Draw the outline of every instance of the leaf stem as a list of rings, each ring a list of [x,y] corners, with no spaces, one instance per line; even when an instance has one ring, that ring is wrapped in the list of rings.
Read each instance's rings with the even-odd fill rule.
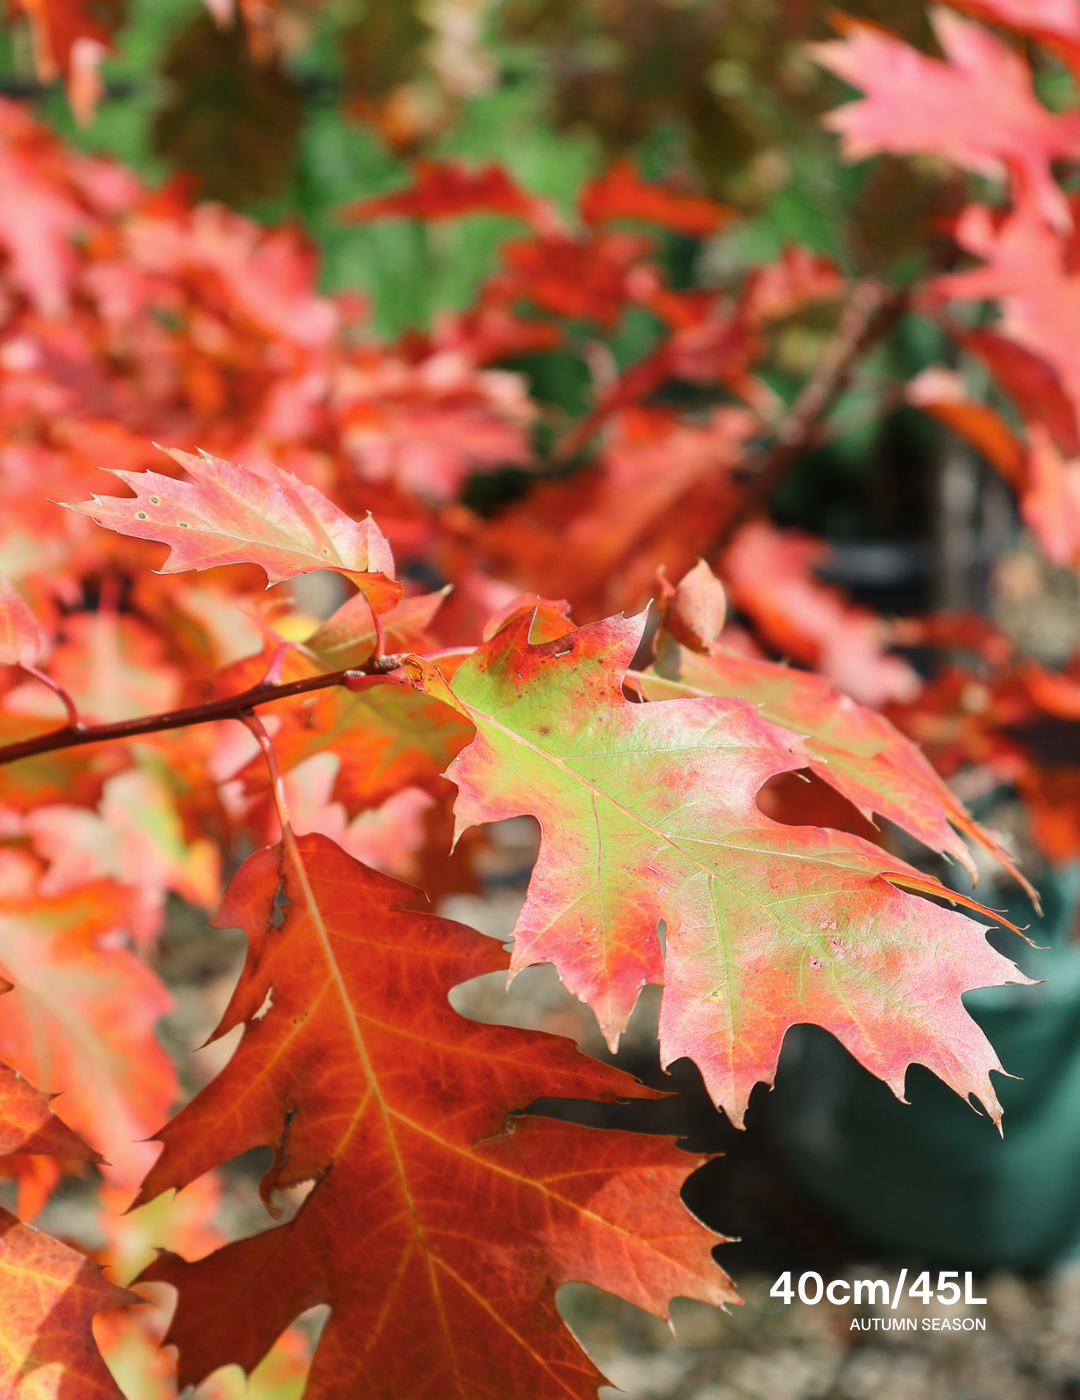
[[[64,730],[58,732],[81,731],[84,727],[78,713],[77,708],[71,696],[57,681],[33,665],[23,662],[19,665],[23,671],[49,688],[63,703],[68,719],[68,723]]]
[[[288,811],[286,794],[283,780],[270,737],[261,719],[251,710],[244,710],[238,716],[257,740],[268,769],[275,807],[281,828],[283,842],[292,857],[295,853],[295,863],[299,864],[298,852],[295,852],[295,842]]]

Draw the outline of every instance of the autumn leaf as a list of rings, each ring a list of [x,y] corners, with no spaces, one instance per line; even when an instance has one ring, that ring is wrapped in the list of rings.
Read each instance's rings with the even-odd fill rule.
[[[715,696],[636,704],[623,698],[623,677],[640,641],[644,618],[610,618],[541,645],[529,643],[529,617],[517,618],[460,666],[450,687],[430,662],[409,663],[419,685],[459,708],[477,727],[477,736],[446,773],[458,786],[457,829],[528,813],[541,821],[542,845],[514,936],[511,972],[550,960],[568,989],[591,1006],[610,1045],[616,1045],[644,983],[664,983],[659,1035],[664,1066],[685,1055],[697,1062],[712,1097],[739,1124],[754,1085],[772,1081],[784,1033],[795,1021],[821,1024],[902,1098],[906,1071],[912,1062],[924,1063],[962,1095],[976,1094],[997,1120],[1000,1110],[987,1071],[999,1069],[993,1049],[960,1004],[962,991],[1024,977],[986,943],[982,926],[905,891],[914,890],[968,902],[867,842],[838,831],[778,825],[760,813],[755,795],[770,776],[810,766],[816,758],[796,734],[774,727],[744,700]]]
[[[586,223],[594,225],[625,219],[652,223],[693,238],[707,238],[735,218],[734,211],[702,195],[670,188],[660,184],[642,181],[629,160],[619,160],[583,188],[579,201],[579,212]]]
[[[32,666],[38,661],[45,645],[45,634],[23,596],[4,578],[0,577],[0,665],[7,666],[15,665]]]
[[[1076,76],[1080,74],[1080,12],[1074,4],[1057,0],[945,0],[954,8],[965,12],[980,20],[1003,27],[1032,38],[1060,56]]]
[[[100,1161],[100,1155],[92,1150],[53,1113],[50,1107],[50,1096],[36,1089],[10,1066],[0,1063],[0,1157],[15,1154],[41,1154],[73,1160]],[[0,983],[0,995],[11,990],[11,983]]]
[[[888,652],[886,622],[866,609],[850,604],[838,590],[822,582],[814,572],[828,559],[829,547],[822,541],[794,530],[779,531],[763,521],[751,521],[738,531],[721,560],[723,576],[734,603],[750,617],[774,652],[819,670],[860,703],[877,706],[889,700],[910,701],[919,692],[920,679],[905,660]]]
[[[1052,563],[1063,566],[1080,562],[1080,458],[1064,460],[1048,431],[1040,423],[1032,423],[1028,430],[1030,450],[1027,466],[1029,489],[1021,499],[1021,515]]]
[[[816,61],[867,95],[830,113],[826,123],[843,137],[845,155],[854,160],[878,153],[940,155],[964,169],[998,179],[1008,170],[1043,219],[1060,230],[1072,225],[1067,204],[1051,173],[1051,161],[1076,158],[1080,151],[1080,116],[1075,111],[1054,116],[1035,98],[1030,70],[1024,60],[989,30],[936,7],[929,16],[947,62],[926,56],[880,27],[845,19],[843,40],[810,46]]]
[[[960,377],[953,371],[940,366],[931,366],[917,374],[906,386],[905,397],[907,402],[943,424],[976,449],[994,467],[1017,494],[1021,494],[1027,485],[1027,476],[1024,446],[1002,416],[990,406],[970,399]]]
[[[935,300],[996,300],[1001,314],[994,331],[1050,366],[1049,382],[1062,388],[1073,410],[1063,412],[1059,401],[1042,393],[1036,402],[1021,400],[1022,384],[1030,395],[1034,387],[1029,376],[1006,379],[1002,373],[1002,354],[991,360],[994,347],[966,336],[966,343],[985,360],[1028,418],[1046,423],[1065,452],[1077,450],[1076,405],[1080,403],[1080,373],[1074,348],[1080,317],[1080,279],[1073,262],[1070,238],[1047,225],[1027,203],[1005,213],[975,203],[966,207],[955,224],[955,238],[960,247],[980,260],[982,265],[940,277],[931,285]]]
[[[16,989],[5,1000],[0,1018],[0,1057],[47,1093],[61,1092],[65,1121],[107,1158],[106,1176],[134,1188],[154,1151],[144,1141],[178,1096],[175,1071],[154,1035],[154,1023],[168,1009],[169,999],[157,976],[121,942],[129,901],[122,888],[100,880],[49,900],[32,894],[0,900],[0,968]]]
[[[664,586],[662,624],[665,631],[674,640],[696,653],[707,654],[713,650],[722,631],[726,615],[726,598],[723,587],[703,558],[674,586],[662,578]]]
[[[1024,420],[1044,423],[1063,452],[1070,456],[1080,455],[1080,435],[1078,431],[1076,408],[1066,395],[1056,372],[1046,360],[1008,338],[993,331],[955,327],[954,331],[962,347],[982,362],[1000,387],[1013,401]]]
[[[342,688],[325,689],[273,706],[281,721],[274,740],[279,762],[287,771],[315,754],[330,751],[338,756],[341,764],[333,792],[350,816],[383,802],[408,785],[430,786],[438,779],[452,758],[473,735],[470,727],[455,710],[402,684],[389,684],[357,695]],[[265,770],[258,758],[244,768],[239,776],[251,787],[265,787]]]
[[[537,218],[549,223],[556,216],[541,201],[521,190],[499,165],[494,164],[472,171],[456,160],[442,162],[420,159],[414,166],[414,182],[411,187],[382,196],[349,202],[339,210],[339,217],[348,222],[363,222],[390,217],[404,217],[431,220],[481,213],[497,214],[532,221]]]
[[[140,1301],[137,1296],[107,1280],[98,1265],[70,1247],[23,1224],[0,1207],[0,1325],[0,1393],[12,1400],[123,1400],[96,1347],[91,1328],[92,1318],[103,1309]]]
[[[78,266],[73,244],[74,235],[86,226],[88,218],[68,179],[56,178],[60,155],[57,140],[31,119],[23,108],[13,102],[0,99],[0,183],[6,190],[19,190],[19,198],[0,200],[0,244],[8,258],[7,277],[16,293],[24,296],[42,313],[56,318],[67,310],[71,285]]]
[[[691,1159],[663,1140],[506,1115],[542,1096],[610,1098],[652,1095],[623,1073],[580,1056],[566,1040],[461,1020],[446,1001],[450,987],[506,964],[498,945],[454,923],[400,907],[415,891],[363,867],[323,836],[298,837],[295,859],[272,847],[251,856],[234,879],[215,923],[243,927],[250,941],[247,965],[216,1035],[243,1024],[244,1036],[225,1070],[159,1133],[165,1149],[144,1183],[140,1202],[194,1180],[217,1163],[257,1145],[274,1145],[276,1158],[260,1186],[264,1198],[309,1180],[317,1183],[292,1221],[219,1250],[195,1264],[166,1253],[140,1277],[175,1284],[181,1300],[166,1342],[178,1345],[182,1386],[233,1360],[250,1371],[293,1317],[319,1301],[333,1309],[313,1362],[307,1400],[368,1391],[390,1395],[592,1397],[600,1378],[557,1317],[554,1289],[569,1278],[594,1283],[664,1317],[675,1294],[724,1304],[735,1296],[710,1259],[708,1232],[688,1215],[676,1196]],[[287,902],[280,928],[274,914],[280,893]]]
[[[660,700],[706,694],[737,697],[755,706],[765,720],[803,736],[810,758],[809,769],[849,800],[867,820],[882,815],[929,847],[955,858],[975,878],[976,871],[967,847],[953,826],[980,844],[1025,887],[1037,904],[1037,896],[992,835],[979,825],[934,770],[920,750],[879,713],[857,704],[819,675],[745,656],[725,648],[717,648],[709,655],[697,655],[668,637],[665,625],[655,667],[641,682],[649,698]]]
[[[114,472],[136,493],[134,497],[96,496],[90,501],[71,507],[122,534],[169,543],[172,551],[161,572],[172,573],[233,563],[256,563],[265,569],[270,585],[306,572],[327,568],[345,574],[359,587],[377,612],[389,611],[403,594],[403,587],[393,579],[394,565],[389,546],[372,520],[354,521],[319,491],[285,472],[269,467],[265,476],[231,462],[170,449],[168,453],[194,480],[182,481],[154,472]]]
[[[376,642],[376,634],[371,609],[363,593],[356,593],[303,641],[302,649],[330,671],[359,667],[372,656]],[[438,592],[402,598],[383,619],[384,653],[389,655],[406,651],[430,649],[434,644],[426,631],[451,590],[447,587]]]
[[[67,81],[69,99],[77,119],[85,124],[92,118],[100,90],[97,69],[103,57],[112,49],[112,33],[122,24],[128,9],[127,0],[13,0],[14,11],[25,14],[31,26],[35,63],[40,81],[50,83],[61,73]]]
[[[184,841],[180,819],[162,776],[135,767],[109,778],[104,784],[99,812],[69,804],[41,804],[28,813],[24,825],[38,852],[51,863],[38,889],[49,898],[109,876],[138,893],[128,925],[136,942],[145,946],[160,931],[165,893],[169,889],[193,903],[212,908],[219,896],[219,850],[207,838],[198,838],[189,845]]]

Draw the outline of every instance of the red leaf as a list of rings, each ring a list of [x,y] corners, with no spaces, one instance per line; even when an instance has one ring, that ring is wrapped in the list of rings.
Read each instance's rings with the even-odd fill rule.
[[[30,119],[24,110],[12,102],[0,99],[0,187],[8,191],[8,197],[0,200],[0,242],[9,260],[8,275],[14,285],[43,315],[58,316],[66,311],[72,279],[78,266],[72,240],[88,221],[65,170],[57,171],[62,156],[55,139]]]
[[[585,186],[579,200],[579,211],[583,220],[590,225],[599,225],[619,219],[637,220],[658,225],[693,238],[706,238],[735,218],[734,211],[704,196],[672,189],[659,184],[645,182],[638,175],[630,161],[624,159],[616,162],[602,175]]]
[[[587,1059],[555,1037],[462,1021],[447,1003],[449,987],[505,964],[499,946],[451,922],[400,908],[414,891],[365,869],[324,837],[309,835],[297,841],[299,868],[279,849],[260,850],[240,868],[215,923],[245,928],[249,959],[217,1035],[243,1023],[244,1037],[225,1070],[161,1132],[165,1150],[144,1184],[141,1200],[194,1180],[213,1165],[258,1144],[273,1145],[277,1155],[261,1187],[264,1197],[313,1178],[317,1183],[292,1222],[225,1247],[195,1264],[164,1254],[141,1277],[175,1284],[181,1300],[167,1339],[179,1347],[181,1385],[233,1360],[250,1371],[293,1317],[319,1301],[333,1310],[312,1365],[307,1400],[371,1391],[388,1395],[593,1397],[599,1376],[560,1322],[554,1292],[564,1279],[586,1280],[663,1316],[675,1293],[721,1303],[735,1297],[709,1255],[710,1238],[676,1199],[690,1160],[661,1140],[505,1116],[541,1096],[651,1096],[626,1075]],[[272,917],[282,881],[288,904],[280,929]]]
[[[948,4],[981,20],[1010,29],[1034,39],[1060,56],[1076,75],[1080,77],[1080,9],[1070,0],[944,0]]]
[[[669,644],[662,635],[655,670],[643,683],[649,698],[665,699],[680,695],[707,694],[734,696],[754,705],[764,718],[804,737],[811,759],[809,770],[840,793],[868,820],[882,815],[931,848],[956,858],[975,879],[976,869],[967,848],[953,826],[980,844],[1023,885],[1038,906],[1037,896],[997,841],[980,826],[937,774],[920,750],[882,715],[859,705],[835,689],[824,677],[717,647],[705,657]],[[664,631],[670,628],[665,614]]]
[[[178,1095],[173,1066],[153,1035],[156,1021],[169,1008],[169,999],[157,976],[120,943],[128,900],[120,888],[101,881],[55,899],[5,899],[0,906],[0,967],[15,987],[0,1015],[0,1057],[48,1093],[62,1092],[60,1104],[66,1122],[107,1157],[106,1175],[132,1188],[145,1170],[152,1151],[143,1141]]]
[[[710,654],[723,629],[726,612],[726,599],[722,585],[712,572],[704,559],[699,559],[697,563],[680,581],[664,600],[663,627],[670,636],[693,652]]]
[[[623,698],[623,677],[639,643],[644,619],[609,619],[539,646],[528,642],[528,617],[513,621],[456,669],[451,689],[432,665],[415,659],[410,668],[426,690],[458,705],[477,727],[477,738],[452,764],[446,775],[458,785],[457,828],[528,814],[540,820],[543,843],[514,933],[512,970],[551,960],[569,990],[593,1007],[609,1045],[616,1045],[644,982],[662,983],[661,1064],[694,1058],[715,1101],[739,1124],[755,1082],[772,1082],[785,1030],[800,1020],[824,1026],[902,1098],[908,1065],[923,1062],[964,1097],[975,1093],[997,1120],[1000,1111],[988,1072],[999,1068],[991,1046],[963,1010],[960,995],[975,986],[1026,979],[984,940],[985,927],[903,891],[930,894],[988,912],[857,837],[824,829],[777,825],[762,814],[754,799],[759,788],[775,774],[810,766],[815,758],[795,734],[768,724],[752,704],[715,696],[640,704]]]
[[[1001,415],[987,405],[970,400],[958,375],[942,367],[930,366],[908,383],[905,392],[907,402],[933,417],[970,444],[998,471],[1018,496],[1028,486],[1024,446]]]
[[[826,123],[842,135],[846,155],[853,160],[884,152],[905,155],[928,153],[942,156],[962,168],[993,178],[1011,172],[1042,218],[1061,229],[1072,226],[1068,206],[1050,171],[1051,162],[1080,155],[1080,113],[1051,114],[1034,96],[1028,64],[991,32],[940,9],[930,15],[947,62],[927,57],[880,27],[845,19],[846,39],[811,46],[817,61],[868,96],[830,113]]]
[[[105,1279],[100,1267],[75,1250],[23,1224],[0,1207],[0,1346],[0,1393],[12,1400],[124,1400],[95,1347],[91,1326],[93,1316],[103,1309],[140,1301],[137,1296]]]
[[[72,1160],[100,1161],[100,1155],[92,1150],[53,1113],[49,1106],[50,1096],[40,1092],[7,1065],[0,1063],[0,1156],[6,1157],[16,1153],[52,1156]]]
[[[412,187],[371,199],[353,201],[340,208],[339,217],[348,222],[364,222],[387,217],[405,217],[429,220],[479,213],[499,214],[532,222],[545,207],[542,202],[522,191],[499,165],[492,164],[477,170],[470,170],[458,161],[440,162],[420,159],[416,162]]]
[[[1000,337],[994,342],[967,334],[965,346],[984,359],[1026,418],[1044,420],[1064,450],[1071,454],[1077,444],[1076,407],[1080,402],[1080,365],[1074,352],[1080,323],[1080,278],[1077,274],[1072,239],[1053,231],[1026,203],[1003,216],[980,205],[969,205],[959,218],[954,235],[960,246],[983,261],[985,265],[939,278],[932,286],[937,297],[967,300],[999,299],[1002,318],[996,327]],[[1030,356],[1025,365],[1009,362],[1001,341],[1007,337]],[[1049,365],[1050,374],[1039,375],[1036,366],[1039,359]],[[1069,403],[1064,406],[1054,387],[1055,378]]]
[[[1030,488],[1021,501],[1021,515],[1049,559],[1058,566],[1080,563],[1080,459],[1064,460],[1046,429],[1040,423],[1032,423],[1028,431],[1030,450],[1028,469]]]
[[[1058,375],[1046,360],[1013,341],[992,331],[957,328],[952,329],[963,348],[981,360],[998,384],[1013,401],[1025,421],[1039,421],[1045,423],[1061,450],[1068,456],[1080,456],[1080,433],[1077,428],[1076,409],[1064,392]]]
[[[389,611],[403,594],[403,587],[393,579],[394,565],[389,546],[372,520],[354,521],[315,488],[273,467],[264,476],[228,461],[169,449],[168,453],[195,481],[182,481],[153,472],[114,472],[135,493],[135,497],[95,496],[91,501],[70,507],[125,535],[168,543],[172,550],[161,572],[172,573],[238,563],[255,563],[265,569],[270,585],[300,574],[326,568],[344,573],[361,588],[377,612]]]

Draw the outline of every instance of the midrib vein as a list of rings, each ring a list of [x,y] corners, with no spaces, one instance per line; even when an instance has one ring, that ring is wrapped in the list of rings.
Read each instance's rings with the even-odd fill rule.
[[[343,1007],[353,1043],[381,1117],[403,1198],[428,1269],[434,1302],[438,1313],[449,1367],[456,1373],[455,1355],[449,1323],[435,1273],[433,1261],[410,1189],[394,1132],[391,1112],[382,1094],[347,987],[335,954],[317,901],[314,895],[294,833],[288,823],[282,823],[284,841],[300,882],[305,904],[315,928],[325,960]]]

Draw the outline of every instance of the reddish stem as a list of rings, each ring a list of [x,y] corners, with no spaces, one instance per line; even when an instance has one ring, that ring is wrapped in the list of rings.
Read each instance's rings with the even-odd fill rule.
[[[24,672],[48,687],[63,703],[68,719],[68,723],[64,730],[58,732],[79,731],[84,728],[78,714],[77,708],[71,696],[58,682],[35,666],[25,663],[21,663],[21,668]]]
[[[241,712],[239,717],[258,742],[268,769],[273,797],[282,833],[282,840],[288,844],[292,832],[283,780],[270,737],[261,719],[251,711]]]
[[[108,724],[66,727],[0,748],[0,765],[54,750],[119,739],[124,739],[229,718],[243,719],[244,712],[264,703],[338,685],[347,685],[351,691],[361,691],[381,685],[404,684],[388,675],[368,675],[360,671],[345,670],[278,685],[260,684],[236,695],[176,710]]]

